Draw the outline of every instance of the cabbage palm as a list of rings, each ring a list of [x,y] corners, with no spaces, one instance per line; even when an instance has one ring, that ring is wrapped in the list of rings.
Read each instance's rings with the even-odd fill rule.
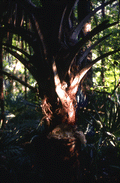
[[[83,29],[87,22],[89,25],[90,18],[95,15],[96,12],[103,8],[103,5],[99,7],[92,11],[88,14],[76,25],[76,19],[74,15],[74,8],[78,1],[71,1],[68,5],[67,1],[63,2],[51,1],[42,1],[42,7],[37,7],[29,0],[20,1],[18,0],[14,1],[10,0],[8,4],[7,1],[2,1],[1,4],[2,9],[1,12],[1,26],[0,30],[5,39],[7,33],[7,39],[8,40],[4,39],[2,44],[4,49],[19,60],[30,72],[36,80],[38,84],[39,95],[42,100],[42,107],[44,115],[44,120],[48,125],[52,124],[52,128],[56,125],[64,122],[73,125],[76,123],[76,95],[81,81],[85,75],[94,64],[101,59],[106,57],[119,51],[119,49],[102,55],[94,60],[83,67],[81,67],[81,63],[83,63],[90,52],[93,48],[105,39],[111,34],[106,35],[87,48],[84,52],[81,51],[84,46],[97,34],[105,29],[106,29],[117,24],[118,22],[111,23],[110,25],[108,20],[104,21],[88,33],[86,35]],[[18,36],[18,40],[22,39],[28,44],[29,50],[26,52],[23,48],[15,46],[12,43],[13,36],[14,34]],[[36,89],[30,86],[26,82],[21,81],[24,85],[36,91]],[[113,0],[111,0],[103,4],[105,8],[108,4],[112,4]],[[11,77],[20,81],[20,79],[15,78],[11,73]],[[85,1],[86,9],[89,2]],[[10,75],[4,71],[1,71],[3,74]],[[33,50],[33,55],[31,55],[31,50]]]
[[[79,86],[86,74],[96,62],[119,51],[120,49],[105,53],[92,61],[90,52],[93,49],[104,40],[108,38],[111,34],[105,35],[105,36],[90,44],[88,44],[91,39],[101,31],[115,25],[119,22],[117,21],[111,24],[108,20],[104,20],[101,24],[97,25],[94,29],[90,30],[90,19],[97,12],[107,5],[112,4],[115,0],[111,0],[104,3],[99,7],[90,12],[89,6],[89,1],[84,1],[84,7],[81,2],[77,0],[69,1],[64,1],[51,0],[53,1],[45,0],[41,0],[42,6],[37,8],[30,0],[5,0],[0,2],[1,11],[0,12],[0,32],[3,36],[2,45],[5,51],[9,53],[15,57],[26,67],[36,80],[38,85],[38,89],[31,86],[25,82],[1,69],[0,72],[20,82],[24,85],[35,91],[39,92],[39,96],[42,101],[42,108],[44,116],[43,120],[48,127],[47,135],[51,131],[48,136],[47,143],[44,143],[43,150],[40,146],[40,152],[43,152],[41,164],[43,163],[44,171],[51,174],[50,178],[47,176],[46,181],[55,179],[55,175],[60,176],[59,179],[64,178],[64,169],[68,178],[67,182],[71,181],[76,182],[78,176],[76,172],[79,170],[78,151],[80,151],[79,145],[77,144],[76,139],[80,139],[81,143],[85,143],[85,138],[82,132],[72,128],[76,123],[76,110],[77,104],[76,97]],[[82,19],[75,17],[75,7],[79,7],[78,13],[83,9],[87,10]],[[22,46],[17,46],[13,45],[14,35],[16,35],[18,41],[22,43]],[[24,50],[23,42],[28,46]],[[43,139],[38,142],[43,145]],[[60,170],[57,164],[63,166]],[[47,152],[44,146],[46,145],[47,147]],[[47,159],[45,164],[43,159]],[[88,25],[89,32],[86,30]],[[59,140],[61,137],[61,141],[57,141],[56,138]],[[71,176],[69,176],[69,172],[71,172]],[[64,160],[64,163],[60,163]],[[76,171],[75,166],[78,170]]]

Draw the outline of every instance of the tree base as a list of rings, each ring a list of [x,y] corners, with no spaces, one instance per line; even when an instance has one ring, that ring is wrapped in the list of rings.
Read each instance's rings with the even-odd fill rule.
[[[81,145],[81,141],[79,137],[78,139],[78,132],[76,137],[76,131],[70,125],[64,124],[62,124],[55,127],[52,132],[49,133],[46,140],[44,151],[43,150],[44,155],[42,159],[42,163],[44,168],[45,176],[45,180],[43,181],[47,182],[54,183],[52,182],[59,183],[63,182],[66,183],[79,182],[80,172],[80,159]]]

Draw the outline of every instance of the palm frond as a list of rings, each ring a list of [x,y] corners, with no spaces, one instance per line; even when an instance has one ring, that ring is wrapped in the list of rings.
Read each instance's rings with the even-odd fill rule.
[[[98,7],[93,11],[90,12],[77,26],[77,27],[72,30],[71,31],[70,35],[70,39],[75,39],[77,36],[78,38],[78,36],[82,29],[84,24],[88,21],[89,21],[91,17],[95,15],[95,13],[99,11],[101,8],[102,10],[102,8],[104,4],[104,7],[108,5],[109,4],[110,4],[116,0],[111,0],[109,1]]]
[[[31,55],[30,55],[25,51],[23,49],[19,48],[16,46],[10,45],[12,44],[2,43],[2,45],[8,48],[10,48],[16,50],[20,52],[24,55],[25,55],[25,58],[26,56],[29,60],[31,57]]]
[[[32,91],[37,92],[37,89],[33,87],[24,81],[15,76],[11,73],[9,73],[0,69],[0,73],[4,74],[5,75],[9,77],[7,78],[11,78],[16,81],[17,81],[22,84],[22,85],[27,87],[32,90]]]
[[[85,51],[82,56],[81,56],[79,60],[79,64],[82,63],[82,62],[91,50],[95,48],[95,46],[96,46],[104,40],[109,37],[112,33],[109,34],[99,39],[92,45],[87,49]]]
[[[37,81],[37,77],[36,68],[28,62],[28,61],[15,51],[13,51],[8,48],[4,48],[5,50],[18,59],[30,72]]]
[[[61,49],[58,53],[56,59],[56,64],[60,62],[65,64],[63,64],[63,67],[62,64],[58,67],[62,67],[61,70],[63,70],[64,76],[65,74],[64,78],[65,77],[68,70],[71,64],[74,60],[76,56],[79,52],[80,50],[83,46],[84,45],[92,38],[97,34],[102,31],[108,28],[117,24],[119,22],[115,22],[111,24],[107,23],[110,21],[106,20],[104,21],[100,24],[97,26],[90,32],[81,40],[74,46],[68,49],[69,50]]]

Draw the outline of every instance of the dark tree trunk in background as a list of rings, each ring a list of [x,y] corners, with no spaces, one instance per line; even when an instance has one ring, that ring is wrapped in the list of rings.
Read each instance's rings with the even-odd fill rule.
[[[78,3],[78,21],[80,22],[89,14],[91,10],[90,9],[91,5],[91,1],[89,0],[80,0]],[[81,88],[83,91],[83,93],[86,93],[86,90],[90,90],[89,89],[92,85],[92,69],[90,69],[86,75],[85,77],[86,77],[85,81],[82,81],[81,84]],[[91,31],[91,20],[89,20],[84,26],[80,35],[80,36],[84,36]],[[78,60],[78,64],[80,64],[80,67],[83,68],[84,66],[92,61],[92,54],[91,52],[86,56],[88,57],[84,59],[82,63],[79,63],[79,58]],[[90,47],[91,43],[89,42],[87,46],[88,47]],[[84,51],[82,50],[81,50],[82,52]]]
[[[0,126],[1,124],[3,129],[5,121],[4,106],[4,101],[3,86],[3,75],[4,74],[0,73],[0,101],[1,113]],[[0,35],[0,68],[2,71],[3,67],[3,62],[2,47],[2,38]]]

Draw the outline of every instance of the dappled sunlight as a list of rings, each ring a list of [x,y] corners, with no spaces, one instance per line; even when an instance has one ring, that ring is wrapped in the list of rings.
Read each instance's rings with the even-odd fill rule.
[[[6,115],[6,119],[9,120],[15,117],[15,115],[11,113],[10,113]]]
[[[86,23],[84,26],[84,33],[85,35],[89,32],[91,31],[91,23]]]
[[[1,119],[0,122],[0,130],[3,124],[3,119]]]

